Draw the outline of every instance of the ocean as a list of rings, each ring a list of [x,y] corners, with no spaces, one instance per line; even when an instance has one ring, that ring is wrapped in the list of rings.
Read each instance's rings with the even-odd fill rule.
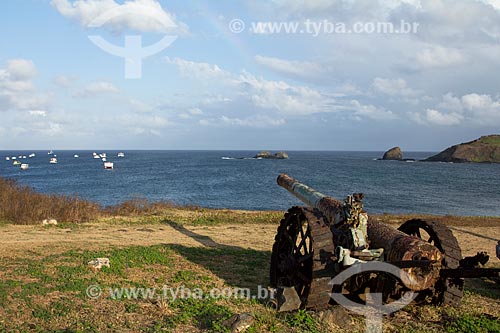
[[[319,191],[339,199],[356,192],[365,193],[365,209],[370,213],[408,213],[474,216],[500,216],[500,164],[457,164],[451,163],[380,161],[383,152],[335,152],[289,151],[289,160],[230,159],[252,156],[257,152],[247,151],[124,151],[125,158],[117,158],[118,151],[106,151],[109,161],[114,162],[114,170],[105,170],[101,161],[92,158],[92,151],[56,151],[58,164],[49,164],[50,155],[45,151],[35,151],[36,156],[22,161],[29,164],[29,169],[24,171],[5,160],[6,156],[30,155],[33,151],[0,151],[0,177],[13,179],[42,193],[71,194],[96,202],[104,206],[114,205],[135,198],[144,198],[153,201],[169,201],[183,205],[196,205],[204,207],[255,210],[284,210],[301,202],[275,183],[279,173],[286,173]],[[430,152],[405,152],[405,158],[423,159],[434,154]]]

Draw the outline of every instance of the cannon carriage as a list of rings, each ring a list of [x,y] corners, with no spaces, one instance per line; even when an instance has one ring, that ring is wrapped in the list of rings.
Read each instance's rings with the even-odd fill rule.
[[[276,304],[279,311],[288,311],[301,308],[320,309],[334,303],[331,293],[340,293],[355,301],[364,302],[366,293],[381,293],[384,302],[399,299],[409,292],[417,292],[415,302],[424,303],[458,305],[463,295],[464,278],[488,276],[499,277],[500,269],[477,268],[479,262],[485,264],[489,257],[484,252],[469,258],[462,258],[460,246],[449,228],[440,222],[417,219],[408,220],[396,229],[369,216],[363,209],[362,194],[354,194],[340,201],[320,193],[285,174],[281,174],[277,180],[279,184],[307,205],[306,207],[292,207],[285,214],[279,225],[272,251],[270,270],[270,285],[277,290]],[[384,262],[397,267],[402,274],[398,276],[381,271],[356,274],[340,284],[332,284],[332,279],[347,268],[370,262]]]

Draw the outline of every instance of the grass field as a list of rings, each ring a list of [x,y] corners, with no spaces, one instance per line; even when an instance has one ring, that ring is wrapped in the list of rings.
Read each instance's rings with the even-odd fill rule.
[[[320,321],[314,312],[276,313],[262,301],[232,297],[211,298],[207,296],[210,290],[232,290],[236,288],[248,288],[253,296],[257,294],[259,285],[267,287],[270,253],[276,228],[282,216],[282,212],[253,212],[192,208],[172,208],[134,216],[107,216],[91,222],[79,224],[62,224],[55,226],[0,224],[0,331],[45,332],[229,332],[223,322],[234,314],[249,312],[256,321],[246,332],[364,332],[364,318],[351,314],[352,325],[342,328]],[[391,332],[500,332],[500,286],[486,279],[475,279],[468,281],[462,307],[456,308],[411,305],[384,320],[384,331]],[[494,251],[495,239],[500,239],[500,218],[456,218],[438,217],[450,226],[462,246],[465,255],[471,255],[480,250]],[[119,295],[122,288],[156,288],[162,297],[129,297],[125,294]],[[111,267],[96,271],[89,269],[86,262],[99,257],[110,257]],[[178,290],[198,291],[206,297],[174,298],[172,292]],[[397,224],[411,217],[383,215],[378,217],[388,223]],[[87,290],[91,286],[99,287],[101,291],[100,297],[89,297]],[[500,267],[498,259],[492,259],[489,265]]]

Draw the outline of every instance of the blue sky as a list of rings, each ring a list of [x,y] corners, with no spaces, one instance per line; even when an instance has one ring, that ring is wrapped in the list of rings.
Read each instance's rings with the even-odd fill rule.
[[[0,7],[0,149],[248,149],[329,150],[383,150],[399,144],[404,150],[440,150],[452,144],[499,132],[500,114],[500,0],[308,0],[237,1],[75,0],[3,0]],[[123,47],[127,36],[140,36],[143,46],[154,45],[167,35],[175,39],[169,46],[142,60],[142,73],[139,78],[127,78],[124,58],[112,55],[93,43],[88,36],[100,36],[111,44]],[[399,28],[402,21],[419,26],[409,33],[344,33],[327,29],[329,23],[351,30],[355,24],[363,26],[388,22]],[[255,31],[257,22],[297,25],[296,31]],[[305,28],[313,24],[320,29],[315,33]]]

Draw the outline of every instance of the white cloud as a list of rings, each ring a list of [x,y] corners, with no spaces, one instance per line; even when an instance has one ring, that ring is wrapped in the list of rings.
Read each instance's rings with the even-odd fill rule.
[[[303,78],[316,78],[327,75],[331,75],[333,71],[329,66],[322,65],[319,63],[304,61],[297,61],[282,59],[274,57],[268,57],[257,55],[254,58],[257,63],[279,73],[280,73],[294,77]]]
[[[423,124],[427,124],[443,126],[451,126],[460,124],[463,121],[464,117],[460,114],[452,112],[453,113],[444,113],[437,110],[432,109],[428,109],[421,113],[416,113],[412,115],[414,120],[419,123]]]
[[[130,0],[126,1],[122,4],[118,3],[113,0],[77,0],[72,2],[67,0],[52,0],[52,4],[61,15],[74,20],[86,27],[95,27],[104,26],[109,28],[113,31],[120,31],[127,29],[143,32],[169,33],[176,29],[179,25],[173,15],[162,8],[161,4],[155,0]]]
[[[33,78],[37,73],[36,68],[34,64],[31,60],[21,59],[12,59],[7,61],[6,70],[9,74],[10,79],[14,81],[25,81]]]
[[[135,99],[130,99],[129,102],[129,104],[134,111],[141,113],[148,113],[153,111],[155,109],[154,108],[147,104],[139,100]]]
[[[173,59],[167,58],[167,62],[173,64],[177,65],[182,75],[186,77],[193,78],[212,85],[216,84],[230,87],[236,91],[240,97],[249,99],[255,106],[267,109],[273,109],[286,114],[309,114],[319,112],[325,112],[326,98],[320,92],[308,87],[291,85],[283,81],[271,81],[256,77],[249,73],[244,71],[238,76],[232,74],[215,65],[190,61],[178,58]]]
[[[471,93],[473,94],[464,95],[461,99],[463,107],[469,110],[482,110],[495,109],[500,110],[500,104],[498,101],[494,101],[490,95],[486,95],[482,94],[482,95],[475,93]]]
[[[375,120],[390,120],[398,118],[392,111],[381,108],[376,107],[372,105],[367,105],[363,104],[356,100],[352,100],[349,105],[346,106],[347,109],[351,109],[355,113],[353,114],[356,119],[367,118]]]
[[[126,114],[121,116],[117,118],[117,123],[125,130],[129,132],[133,133],[137,135],[145,135],[162,136],[162,130],[174,124],[168,119],[164,117],[158,115],[144,114],[136,114]]]
[[[76,96],[83,97],[90,97],[98,95],[118,93],[120,91],[116,86],[109,82],[105,81],[95,81],[97,82],[92,82],[90,83],[86,86],[81,91],[76,94]]]
[[[282,81],[271,81],[256,77],[244,71],[239,77],[238,81],[242,91],[246,93],[252,102],[258,107],[277,110],[281,113],[291,115],[304,115],[322,112],[328,112],[327,105],[327,98],[318,91],[305,86],[294,86]]]
[[[373,88],[378,92],[392,96],[400,96],[409,97],[416,96],[421,93],[408,87],[406,81],[402,79],[391,79],[375,78],[372,84]]]
[[[439,67],[443,67],[462,64],[466,61],[466,59],[459,50],[452,48],[447,48],[440,46],[435,45],[427,48],[419,52],[415,57],[416,63],[417,68],[424,69],[430,69]]]
[[[353,84],[337,88],[343,93],[325,93],[320,90],[304,85],[296,85],[283,81],[268,80],[245,71],[238,75],[232,74],[222,69],[218,66],[205,63],[198,63],[177,58],[168,61],[177,65],[185,76],[209,82],[214,89],[221,88],[233,93],[233,96],[221,98],[210,102],[220,104],[230,102],[237,104],[250,102],[254,106],[256,113],[259,109],[277,113],[281,116],[298,117],[321,113],[347,112],[357,119],[365,118],[379,120],[386,120],[398,118],[393,112],[384,108],[349,99],[342,99],[353,93],[360,95],[360,90]],[[420,93],[408,87],[404,80],[388,80],[380,79],[376,81],[378,88],[382,89],[387,93],[405,96],[415,96]],[[223,122],[227,123],[231,121],[235,124],[251,123],[255,118],[227,118]],[[201,125],[214,123],[205,119],[200,121]],[[186,119],[191,118],[191,115],[184,113],[180,117]]]
[[[197,79],[201,81],[207,81],[215,79],[229,79],[231,74],[223,70],[217,65],[212,65],[207,63],[190,61],[184,59],[178,58],[174,58],[166,57],[166,62],[169,64],[176,65],[178,68],[182,76],[189,78],[193,78]],[[210,84],[213,82],[206,82]]]
[[[272,118],[268,116],[262,115],[258,115],[244,118],[240,118],[230,117],[224,115],[217,119],[201,119],[199,122],[200,125],[207,126],[220,126],[224,125],[245,127],[260,128],[264,128],[275,127],[283,125],[287,122],[283,119],[278,119]]]
[[[71,77],[64,75],[58,75],[52,79],[52,82],[57,86],[63,88],[67,88],[71,86],[76,80],[76,78]]]
[[[495,9],[500,10],[500,0],[481,0],[481,1],[494,7]]]
[[[192,108],[187,111],[192,115],[203,115],[203,111],[199,108]]]
[[[495,99],[489,95],[473,93],[457,97],[450,93],[442,96],[442,102],[437,106],[443,110],[428,109],[420,113],[415,113],[411,116],[417,123],[426,124],[445,125],[447,126],[463,124],[473,124],[483,126],[493,126],[500,122],[500,100]]]
[[[29,113],[31,116],[40,117],[45,117],[47,116],[47,112],[43,110],[30,110]]]
[[[5,69],[0,69],[0,111],[17,110],[44,109],[48,103],[49,97],[47,94],[38,92],[34,85],[32,80],[35,76],[37,72],[36,68],[32,61],[24,59],[11,59],[7,60]]]
[[[461,100],[450,93],[446,94],[442,96],[442,101],[438,106],[438,108],[443,109],[454,111],[461,111],[463,108]]]
[[[119,117],[119,123],[123,126],[135,128],[159,129],[164,128],[172,124],[167,118],[161,116],[155,115],[147,115],[129,114]]]
[[[191,108],[185,112],[179,114],[179,118],[184,119],[191,119],[191,118],[203,115],[204,113],[200,108],[194,107],[196,108]]]

